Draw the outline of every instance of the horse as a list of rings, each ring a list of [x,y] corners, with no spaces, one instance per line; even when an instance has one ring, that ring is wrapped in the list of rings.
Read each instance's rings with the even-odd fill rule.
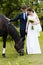
[[[24,55],[22,48],[23,44],[22,38],[20,38],[20,36],[14,25],[10,24],[12,23],[10,22],[9,21],[6,16],[5,16],[1,14],[0,15],[0,36],[4,37],[3,38],[3,47],[5,50],[6,46],[6,42],[8,34],[11,36],[15,43],[15,46],[14,47],[16,50],[20,55]],[[5,53],[1,53],[3,54],[1,55],[5,57]]]

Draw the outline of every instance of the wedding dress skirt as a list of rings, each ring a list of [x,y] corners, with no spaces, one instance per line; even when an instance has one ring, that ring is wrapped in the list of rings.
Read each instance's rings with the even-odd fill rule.
[[[41,51],[38,38],[38,34],[37,31],[38,33],[36,25],[33,25],[34,29],[34,30],[31,29],[32,25],[33,24],[29,23],[27,35],[26,42],[27,54],[41,54]]]

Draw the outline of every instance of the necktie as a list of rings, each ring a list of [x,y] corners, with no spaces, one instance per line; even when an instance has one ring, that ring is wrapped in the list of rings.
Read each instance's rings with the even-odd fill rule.
[[[25,14],[25,20],[26,18],[26,12]]]
[[[25,20],[26,18],[26,14],[25,12],[23,17],[24,17]]]

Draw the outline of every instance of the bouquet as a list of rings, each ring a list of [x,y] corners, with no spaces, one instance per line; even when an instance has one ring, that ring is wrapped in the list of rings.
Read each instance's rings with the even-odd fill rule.
[[[33,20],[29,20],[30,23],[34,23],[34,21]],[[31,27],[32,30],[34,30],[33,24]]]
[[[34,21],[33,20],[29,20],[30,23],[34,23]]]

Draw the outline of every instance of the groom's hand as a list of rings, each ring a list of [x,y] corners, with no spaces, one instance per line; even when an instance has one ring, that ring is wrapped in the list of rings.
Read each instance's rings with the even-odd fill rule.
[[[13,17],[12,20],[11,18],[9,22],[15,21],[15,19]]]

